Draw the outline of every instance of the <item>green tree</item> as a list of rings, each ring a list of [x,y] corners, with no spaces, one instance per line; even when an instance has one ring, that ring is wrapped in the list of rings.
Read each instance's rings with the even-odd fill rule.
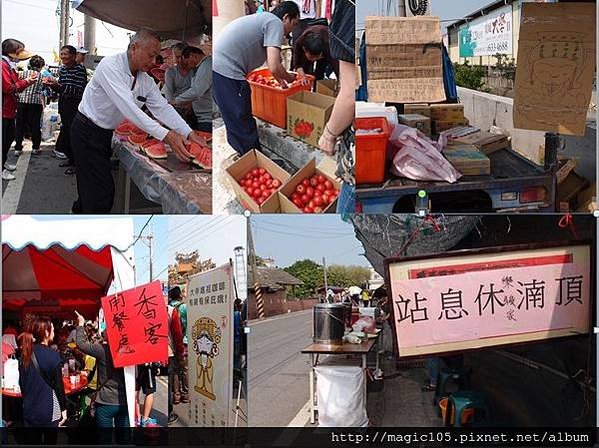
[[[458,86],[474,90],[486,92],[490,90],[484,86],[484,80],[486,72],[485,67],[477,65],[471,66],[467,61],[463,64],[455,64],[455,79]]]
[[[294,264],[283,269],[288,273],[301,280],[304,284],[300,286],[296,287],[296,296],[299,298],[307,298],[313,296],[317,288],[323,286],[324,282],[324,272],[322,266],[310,259],[306,259],[304,260],[296,261]]]
[[[370,278],[371,274],[368,268],[360,266],[331,265],[327,270],[327,274],[328,284],[331,285],[341,287],[347,287],[355,285],[360,286],[366,283]]]

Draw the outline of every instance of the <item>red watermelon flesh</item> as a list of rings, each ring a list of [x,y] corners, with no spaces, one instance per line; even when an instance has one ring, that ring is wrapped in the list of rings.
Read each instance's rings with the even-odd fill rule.
[[[132,143],[136,145],[141,145],[144,143],[148,141],[148,135],[146,134],[140,135],[142,134],[135,134],[127,136],[127,140],[131,143]]]
[[[193,130],[194,134],[203,139],[207,142],[210,142],[212,139],[212,133],[210,132],[198,131],[194,131]]]
[[[167,158],[167,151],[163,142],[153,139],[141,145],[141,150],[149,157],[155,159],[160,159]]]
[[[118,134],[143,134],[147,135],[147,133],[139,128],[128,120],[124,120],[117,128],[116,131]]]
[[[202,152],[195,155],[195,157],[192,161],[192,163],[204,169],[208,170],[212,170],[212,151],[206,148],[204,148]]]

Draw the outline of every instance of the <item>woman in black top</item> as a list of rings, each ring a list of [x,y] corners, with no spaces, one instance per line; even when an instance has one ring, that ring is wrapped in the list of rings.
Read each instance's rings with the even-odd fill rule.
[[[30,321],[22,336],[22,354],[19,364],[19,383],[23,399],[23,418],[26,426],[41,427],[54,427],[61,426],[67,419],[66,400],[62,376],[62,363],[59,354],[48,347],[54,337],[54,328],[50,318],[36,316]]]
[[[337,155],[337,175],[343,182],[337,205],[337,213],[346,214],[355,212],[354,148],[354,133],[352,125],[355,114],[355,52],[354,48],[355,20],[355,0],[336,0],[330,30],[330,50],[332,59],[339,60],[340,89],[328,122],[325,126],[323,134],[319,141],[320,150],[330,156]]]

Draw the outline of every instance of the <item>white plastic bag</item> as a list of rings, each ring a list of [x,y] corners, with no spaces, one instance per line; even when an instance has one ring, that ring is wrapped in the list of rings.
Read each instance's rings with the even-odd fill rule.
[[[12,358],[8,358],[5,362],[3,368],[3,388],[9,389],[13,390],[18,388],[19,384],[19,374],[18,361]]]
[[[58,131],[60,127],[60,116],[58,113],[57,107],[52,103],[44,108],[42,119],[42,140],[47,141],[52,139],[54,135],[54,132]]]
[[[366,381],[364,372],[361,367],[351,366],[315,366],[317,381],[318,416],[320,427],[364,427],[368,425],[368,419],[366,409]]]
[[[361,316],[352,326],[352,328],[355,332],[374,333],[376,332],[376,323],[374,318],[369,316]]]
[[[448,142],[445,135],[441,135],[438,142],[433,142],[416,129],[401,124],[394,127],[390,140],[391,144],[397,148],[397,152],[393,157],[391,172],[397,176],[419,181],[443,181],[454,183],[462,176],[445,158],[441,152]]]

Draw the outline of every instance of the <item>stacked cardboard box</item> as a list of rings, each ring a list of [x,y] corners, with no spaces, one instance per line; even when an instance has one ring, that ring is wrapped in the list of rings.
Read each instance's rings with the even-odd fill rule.
[[[457,142],[461,143],[474,145],[485,154],[487,155],[499,150],[509,148],[509,141],[507,136],[503,134],[496,134],[483,131],[479,131],[456,139]]]
[[[405,105],[404,106],[404,113],[407,114],[417,114],[422,115],[426,117],[431,118],[431,109],[429,105],[427,104],[407,104]]]
[[[417,114],[403,114],[399,116],[399,122],[407,126],[417,129],[427,136],[431,137],[431,119],[423,115]]]
[[[448,161],[461,173],[465,176],[475,176],[490,175],[491,171],[491,166],[490,159],[475,146],[466,144],[451,144],[445,149],[443,153]]]
[[[431,112],[432,130],[434,134],[438,134],[444,131],[469,124],[469,122],[464,115],[464,106],[461,104],[432,104],[430,107]]]
[[[334,97],[306,91],[302,91],[287,98],[287,131],[290,135],[315,147],[318,147],[318,142],[324,131],[324,127],[328,121],[334,105],[335,101]]]

